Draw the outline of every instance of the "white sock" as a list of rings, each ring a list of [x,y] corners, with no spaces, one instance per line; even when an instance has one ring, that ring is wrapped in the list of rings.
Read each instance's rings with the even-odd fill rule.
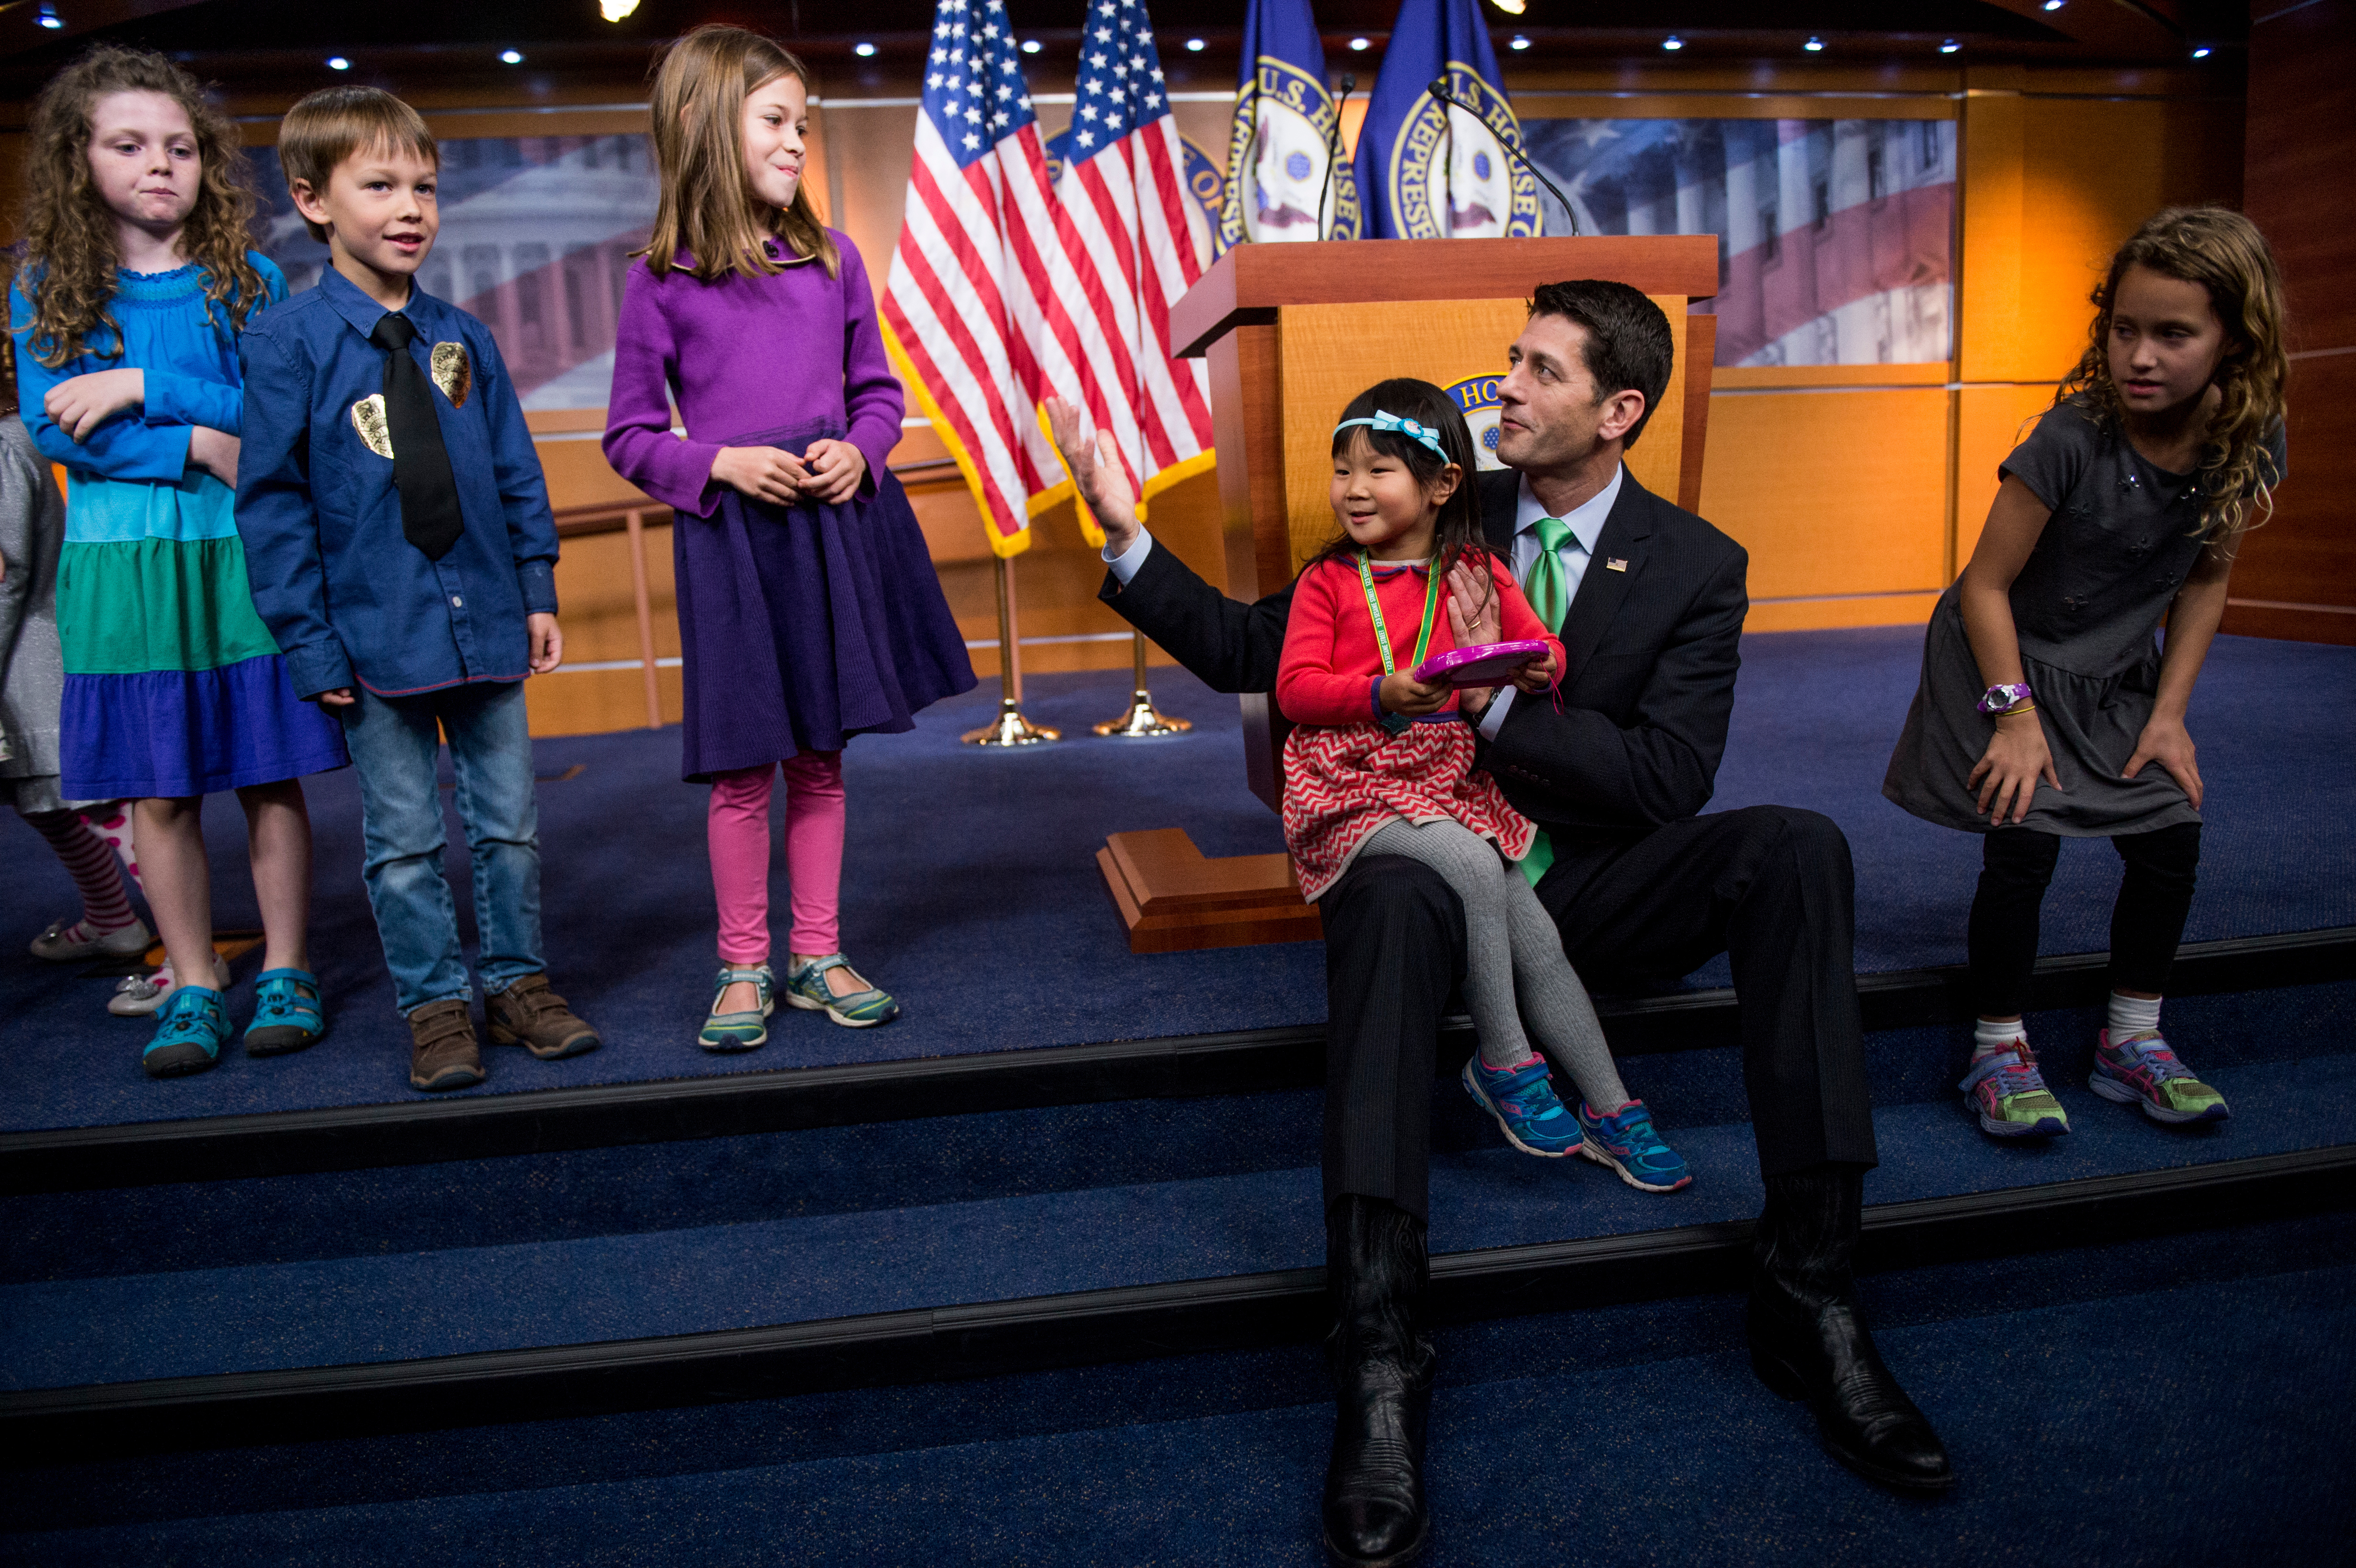
[[[2158,1032],[2162,999],[2158,997],[2144,999],[2130,997],[2113,992],[2108,997],[2107,1029],[2110,1040],[2115,1043],[2131,1035]]]
[[[2026,1035],[2023,1021],[2019,1019],[2002,1022],[1995,1022],[1982,1019],[1976,1022],[1974,1061],[2006,1049],[2016,1042],[2026,1043]]]

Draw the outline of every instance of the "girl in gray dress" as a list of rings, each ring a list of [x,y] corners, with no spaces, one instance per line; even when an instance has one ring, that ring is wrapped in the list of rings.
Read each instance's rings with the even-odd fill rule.
[[[1883,786],[1886,796],[1921,818],[1984,835],[1984,864],[1967,928],[1972,981],[1980,1015],[1964,1101],[1990,1136],[2024,1138],[2068,1132],[2067,1115],[2042,1081],[2020,1020],[2038,944],[2038,912],[2063,837],[2109,837],[2126,865],[2111,930],[2109,1017],[2096,1044],[2089,1088],[2169,1125],[2222,1121],[2224,1097],[2192,1076],[2158,1032],[2160,999],[2190,904],[2199,854],[2202,784],[2184,719],[2193,686],[2225,606],[2229,571],[2242,531],[2262,518],[2287,466],[2283,432],[2285,358],[2282,285],[2267,241],[2244,217],[2220,208],[2161,211],[2116,253],[2098,291],[2090,347],[2029,437],[2001,466],[2001,487],[1968,567],[1936,605],[1926,635],[1922,677]]]

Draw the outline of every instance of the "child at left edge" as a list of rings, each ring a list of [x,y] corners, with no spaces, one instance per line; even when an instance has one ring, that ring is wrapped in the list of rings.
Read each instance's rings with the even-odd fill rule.
[[[341,720],[361,788],[365,884],[412,1044],[410,1083],[421,1091],[461,1089],[485,1079],[451,895],[442,869],[445,838],[437,771],[446,731],[470,854],[489,1037],[550,1061],[595,1049],[600,1039],[550,987],[542,955],[537,814],[523,677],[556,670],[562,656],[552,571],[559,549],[546,489],[516,392],[487,326],[414,285],[438,229],[436,142],[412,107],[376,88],[343,87],[311,93],[282,121],[277,145],[289,188],[311,234],[329,244],[333,266],[241,340],[247,407],[236,511],[258,610],[281,645],[295,691]]]

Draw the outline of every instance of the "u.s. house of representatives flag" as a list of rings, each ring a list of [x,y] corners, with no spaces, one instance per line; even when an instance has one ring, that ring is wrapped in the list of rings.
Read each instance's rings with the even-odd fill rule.
[[[1519,124],[1501,87],[1495,59],[1477,0],[1402,0],[1356,147],[1355,179],[1367,216],[1365,233],[1372,238],[1462,238],[1538,235],[1544,228],[1537,181],[1504,150],[1522,144]],[[1442,108],[1426,91],[1429,82],[1445,77],[1451,96],[1474,112]]]
[[[1095,428],[1111,432],[1142,498],[1211,464],[1213,435],[1205,364],[1171,358],[1169,309],[1201,275],[1211,252],[1208,226],[1187,187],[1184,151],[1171,110],[1162,67],[1143,0],[1087,0],[1072,121],[1057,196],[1061,232],[1077,289],[1066,309],[1048,300],[1042,325],[1057,341],[1042,347],[1040,358],[1055,370],[1049,383],[1061,389],[1064,366]]]
[[[1036,358],[1039,346],[1055,341],[1039,321],[1053,273],[1067,272],[1048,184],[1046,160],[1002,0],[938,0],[903,224],[881,312],[886,344],[900,373],[958,464],[980,506],[994,552],[1009,557],[1029,547],[1029,520],[1064,480],[1060,464],[1037,421],[1035,407],[1044,388],[1060,384]]]
[[[1340,157],[1336,104],[1327,88],[1322,44],[1308,0],[1253,0],[1246,16],[1241,74],[1232,125],[1219,237],[1221,250],[1238,242],[1356,239],[1364,231],[1360,198],[1352,165]]]

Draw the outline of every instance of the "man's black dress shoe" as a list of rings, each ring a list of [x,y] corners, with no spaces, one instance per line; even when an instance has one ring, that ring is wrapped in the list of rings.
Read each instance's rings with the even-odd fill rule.
[[[1415,1318],[1428,1275],[1424,1226],[1415,1217],[1381,1200],[1345,1194],[1328,1209],[1328,1288],[1335,1317],[1326,1348],[1336,1394],[1336,1425],[1321,1512],[1327,1559],[1337,1568],[1393,1568],[1419,1557],[1429,1538],[1429,1519],[1420,1476],[1435,1362],[1430,1345],[1417,1333]]]
[[[1754,1242],[1754,1273],[1748,1309],[1748,1334],[1754,1372],[1776,1394],[1810,1404],[1826,1451],[1863,1477],[1887,1486],[1920,1493],[1945,1490],[1954,1480],[1947,1456],[1933,1427],[1884,1364],[1858,1313],[1852,1268],[1861,1214],[1861,1169],[1827,1166],[1767,1179],[1768,1200]]]

